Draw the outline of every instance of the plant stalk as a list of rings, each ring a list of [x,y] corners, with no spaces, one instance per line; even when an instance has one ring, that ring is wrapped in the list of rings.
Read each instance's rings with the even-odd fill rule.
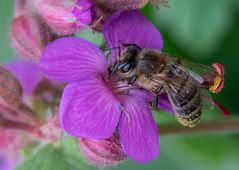
[[[227,119],[214,121],[206,122],[202,122],[197,125],[197,126],[192,128],[186,127],[183,126],[178,123],[179,124],[172,124],[158,125],[158,131],[159,135],[185,135],[189,134],[192,135],[209,133],[214,132],[214,133],[219,132],[235,132],[239,133],[239,117],[235,117],[234,119]]]

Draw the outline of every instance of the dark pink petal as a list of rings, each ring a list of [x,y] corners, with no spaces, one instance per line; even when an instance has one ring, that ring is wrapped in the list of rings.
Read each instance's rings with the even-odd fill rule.
[[[20,82],[23,88],[24,93],[25,93],[28,95],[30,95],[43,76],[41,74],[37,64],[36,64],[22,60],[20,62],[20,60],[18,61],[14,61],[6,64],[5,66],[8,70],[12,72]]]
[[[120,97],[123,108],[122,116],[120,122],[119,128],[120,136],[123,148],[125,153],[130,157],[135,160],[139,162],[144,163],[148,162],[156,158],[159,154],[159,145],[157,129],[156,125],[149,107],[149,101],[146,101],[144,97],[145,93],[141,93],[141,98],[138,91],[137,95],[133,94],[129,94],[129,96],[122,96]]]
[[[108,68],[106,59],[103,52],[91,42],[84,40],[80,38],[72,37],[68,37],[66,38],[61,38],[55,41],[48,46],[44,51],[39,63],[41,71],[48,77],[53,80],[64,82],[70,82],[80,80],[87,78],[92,75],[99,75],[106,76],[108,72],[107,69]]]
[[[123,43],[131,43],[136,44],[142,48],[151,48],[161,50],[163,45],[163,42],[162,37],[160,33],[152,23],[148,21],[148,19],[138,10],[133,10],[131,11],[125,11],[114,14],[106,23],[103,30],[105,38],[108,44],[109,48],[118,47],[119,47],[119,40]],[[118,50],[112,50],[113,56],[111,63],[115,60],[115,57],[117,57]]]
[[[80,137],[91,138],[106,138],[111,137],[119,121],[121,114],[120,108],[120,104],[109,87],[104,80],[99,77],[89,78],[82,81],[76,83],[72,83],[68,84],[64,90],[63,95],[60,106],[60,120],[62,125],[66,132],[74,136]]]

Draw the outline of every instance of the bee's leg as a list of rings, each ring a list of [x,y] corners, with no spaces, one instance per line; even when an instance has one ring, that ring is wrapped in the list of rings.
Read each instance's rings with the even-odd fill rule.
[[[136,75],[132,76],[128,81],[128,84],[132,84],[135,83],[136,79],[137,81],[137,76]]]
[[[153,99],[152,107],[157,108],[158,104],[158,99],[159,95],[155,95],[157,96],[154,96],[154,101]]]
[[[153,91],[155,95],[154,96],[154,100],[152,104],[152,108],[153,107],[157,108],[158,104],[158,101],[159,95],[161,92],[163,88],[163,87],[158,85],[157,87],[156,85],[156,87]]]
[[[156,95],[159,95],[161,92],[163,88],[162,86],[158,85],[153,89],[153,93]]]

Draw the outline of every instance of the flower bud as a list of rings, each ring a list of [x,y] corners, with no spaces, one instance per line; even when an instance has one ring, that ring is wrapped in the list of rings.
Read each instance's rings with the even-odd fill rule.
[[[95,17],[94,16],[95,20],[93,27],[92,25],[93,30],[99,31],[103,31],[102,30],[104,23],[107,19],[109,17],[115,12],[121,10],[127,10],[138,9],[144,7],[147,3],[151,3],[154,6],[158,8],[158,6],[159,4],[165,6],[165,7],[169,7],[168,2],[165,0],[113,0],[115,1],[109,0],[93,0],[95,4],[96,8]]]
[[[76,29],[81,29],[86,27],[90,25],[93,21],[94,17],[94,4],[90,1],[92,0],[83,0],[85,1],[79,0],[38,0],[36,4],[36,8],[37,8],[39,13],[42,17],[46,23],[48,23],[51,28],[56,32],[59,34],[64,35],[69,35],[74,33],[78,30]]]
[[[24,15],[22,15],[13,19],[10,29],[10,37],[12,44],[13,47],[17,53],[21,56],[31,60],[38,61],[41,55],[42,49],[49,43],[57,38],[56,34],[53,34],[47,25],[43,23],[41,19],[35,14],[31,13],[27,13]]]
[[[22,157],[21,153],[21,149],[34,142],[35,142],[35,138],[32,136],[24,132],[13,130],[11,130],[1,129],[0,138],[0,169],[3,170],[11,170],[15,169],[14,167],[21,161]]]
[[[83,154],[89,162],[96,166],[100,167],[104,167],[111,166],[115,165],[123,161],[126,157],[125,153],[123,151],[120,141],[119,136],[115,134],[111,138],[103,139],[91,139],[81,138],[80,141],[80,147]]]
[[[41,103],[46,107],[52,106],[53,107],[57,106],[59,103],[60,97],[61,97],[64,86],[64,84],[57,83],[49,80],[47,79],[43,79],[37,83],[34,89],[33,93],[33,97],[35,101],[34,101],[36,105],[40,103]]]
[[[103,8],[107,9],[111,11],[126,10],[137,9],[142,7],[146,5],[149,1],[150,0],[113,0],[115,1],[109,0],[94,0],[95,3],[99,6]]]
[[[8,71],[5,68],[1,67],[0,68],[0,108],[2,112],[7,111],[14,109],[14,107],[18,106],[21,102],[22,92],[22,88],[18,80]]]
[[[164,6],[167,7],[169,6],[167,1],[165,0],[113,0],[115,1],[109,0],[94,0],[94,1],[97,5],[99,7],[105,10],[111,11],[112,12],[120,10],[127,10],[138,9],[144,7],[147,3],[151,3],[153,5],[158,8],[158,6],[159,4]]]
[[[27,4],[27,0],[16,0],[15,3],[15,15],[13,16],[17,17],[23,15],[27,12],[26,9]]]

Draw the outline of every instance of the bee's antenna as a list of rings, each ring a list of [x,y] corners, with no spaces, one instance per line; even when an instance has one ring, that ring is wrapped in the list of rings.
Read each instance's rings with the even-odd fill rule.
[[[120,47],[113,47],[111,48],[107,48],[103,50],[105,52],[113,50],[120,49]]]

